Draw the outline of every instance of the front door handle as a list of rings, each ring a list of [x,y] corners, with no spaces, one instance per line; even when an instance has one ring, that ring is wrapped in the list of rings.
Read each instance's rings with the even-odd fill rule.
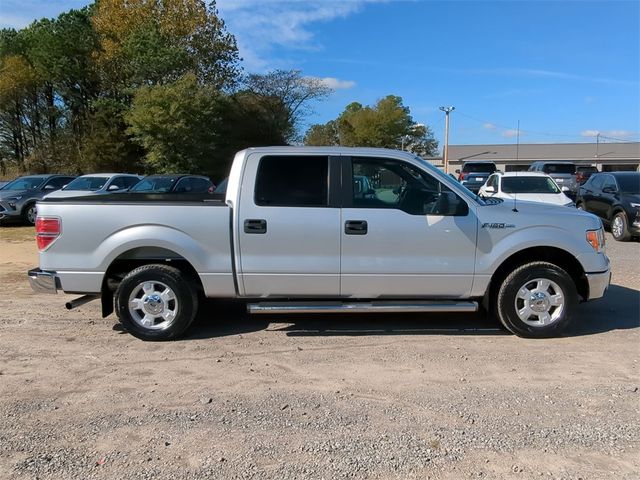
[[[267,221],[263,219],[246,219],[244,222],[244,232],[248,234],[266,234],[267,230]]]
[[[367,221],[357,220],[349,220],[345,222],[345,234],[350,235],[363,235],[367,234],[368,230],[368,226]]]

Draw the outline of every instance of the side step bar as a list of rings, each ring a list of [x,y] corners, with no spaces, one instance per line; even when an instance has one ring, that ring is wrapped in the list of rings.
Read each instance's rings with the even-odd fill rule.
[[[247,305],[247,311],[252,314],[295,314],[318,313],[376,313],[425,312],[476,312],[478,308],[478,303],[474,301],[372,301],[368,302],[267,302],[251,303]]]

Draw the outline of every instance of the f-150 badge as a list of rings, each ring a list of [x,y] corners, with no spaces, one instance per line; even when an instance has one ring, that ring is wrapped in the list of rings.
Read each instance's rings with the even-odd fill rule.
[[[482,223],[482,228],[496,229],[515,228],[515,224],[497,223]]]

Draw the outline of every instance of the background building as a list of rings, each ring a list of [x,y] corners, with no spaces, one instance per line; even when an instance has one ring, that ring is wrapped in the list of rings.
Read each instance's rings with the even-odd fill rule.
[[[534,161],[549,160],[569,161],[582,165],[595,165],[602,171],[637,170],[640,164],[640,142],[610,143],[570,143],[548,144],[519,144],[449,145],[449,172],[453,173],[460,168],[465,161],[480,160],[494,161],[500,171],[517,171],[526,170]],[[442,158],[429,159],[437,166],[442,166]]]

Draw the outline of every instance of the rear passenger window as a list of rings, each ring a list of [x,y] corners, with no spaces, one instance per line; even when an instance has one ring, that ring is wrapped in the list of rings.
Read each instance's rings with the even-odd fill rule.
[[[262,158],[258,167],[255,191],[255,204],[261,206],[305,207],[323,207],[328,205],[328,156],[267,156]]]

